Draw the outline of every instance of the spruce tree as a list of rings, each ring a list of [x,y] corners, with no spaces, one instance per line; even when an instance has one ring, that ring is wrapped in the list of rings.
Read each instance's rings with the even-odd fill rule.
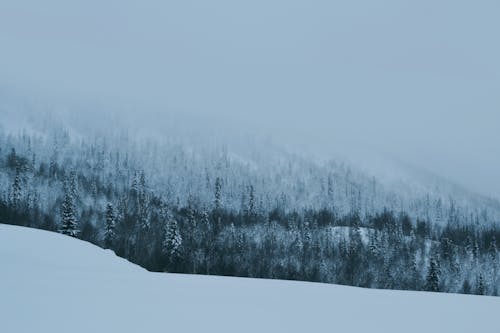
[[[222,228],[221,216],[222,204],[222,181],[220,177],[217,177],[216,180],[215,185],[214,216],[215,223],[214,226],[215,233],[218,233]]]
[[[254,187],[251,185],[250,184],[248,191],[249,189],[249,198],[248,207],[247,211],[248,217],[249,222],[253,222],[256,217],[257,213],[256,212],[256,207],[255,196]]]
[[[334,190],[334,184],[333,179],[331,174],[328,175],[327,188],[327,197],[331,206],[333,206],[333,202]]]
[[[222,181],[220,177],[217,177],[215,183],[215,201],[214,199],[215,210],[218,211],[222,208]]]
[[[21,179],[20,168],[18,165],[16,168],[16,173],[13,184],[12,185],[10,202],[11,200],[11,205],[14,209],[18,209],[20,208],[22,192],[21,183]]]
[[[426,289],[427,291],[438,292],[439,290],[439,267],[437,261],[433,258],[431,258],[428,272],[426,280]]]
[[[417,261],[417,259],[415,255],[412,256],[411,264],[410,269],[411,267],[410,285],[410,289],[415,290],[419,290],[421,283],[420,281],[421,279],[419,268]]]
[[[70,172],[69,186],[69,190],[74,203],[75,205],[78,200],[78,196],[77,181],[77,177],[76,172],[72,171],[73,172]]]
[[[436,222],[439,223],[443,220],[442,203],[442,202],[441,198],[439,198],[436,203]]]
[[[112,249],[114,244],[115,236],[115,225],[116,223],[115,218],[116,220],[115,215],[113,207],[111,203],[108,203],[106,209],[106,214],[105,235],[104,241],[106,249],[107,248]]]
[[[189,193],[188,200],[188,204],[186,212],[186,219],[187,217],[186,223],[187,239],[185,239],[187,247],[194,248],[198,246],[200,239],[200,231],[197,225],[197,213],[195,205],[195,200],[193,196]]]
[[[166,224],[165,237],[163,243],[163,247],[162,251],[167,257],[168,265],[170,269],[174,269],[178,263],[181,257],[182,238],[177,222],[174,218],[170,217]]]
[[[497,237],[493,236],[490,242],[489,250],[489,254],[492,261],[495,266],[496,262],[498,255],[498,251],[496,243],[496,238]]]
[[[347,260],[347,266],[346,277],[351,285],[355,285],[357,276],[358,278],[361,264],[363,252],[363,245],[360,226],[359,225],[359,221],[356,217],[353,222],[353,226],[349,230],[349,242]]]
[[[478,295],[484,295],[485,293],[485,284],[484,279],[482,274],[480,274],[477,280],[476,293]]]
[[[77,222],[75,209],[74,200],[72,196],[72,192],[70,189],[66,188],[64,199],[61,208],[61,216],[62,226],[60,230],[61,233],[72,237],[76,237],[78,233],[77,226]]]
[[[465,279],[462,286],[462,291],[460,291],[464,294],[470,294],[471,292],[471,286],[468,280],[469,279]]]

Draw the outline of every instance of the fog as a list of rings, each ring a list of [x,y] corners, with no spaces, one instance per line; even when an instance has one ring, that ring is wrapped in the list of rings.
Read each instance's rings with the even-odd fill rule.
[[[359,146],[393,156],[445,176],[484,194],[500,197],[500,45],[498,41],[500,4],[497,0],[461,1],[358,0],[346,2],[335,1],[259,0],[242,2],[225,0],[201,1],[69,1],[1,0],[0,5],[0,88],[3,96],[14,94],[70,106],[72,112],[91,112],[84,107],[98,105],[142,120],[141,124],[156,123],[168,114],[189,114],[192,119],[210,119],[223,128],[267,135],[278,141],[299,145],[305,144],[327,153],[339,148],[346,151]],[[93,117],[98,122],[101,115],[97,111]]]

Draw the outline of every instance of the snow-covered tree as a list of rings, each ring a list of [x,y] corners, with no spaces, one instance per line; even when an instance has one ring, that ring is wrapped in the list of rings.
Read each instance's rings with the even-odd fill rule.
[[[429,267],[426,279],[426,290],[435,292],[439,291],[440,276],[439,267],[439,266],[435,258],[431,258],[430,260]]]
[[[175,269],[175,266],[178,262],[181,257],[182,243],[182,238],[177,222],[174,218],[170,218],[166,223],[165,235],[163,243],[163,247],[162,251],[167,257],[168,262],[170,267]]]
[[[64,234],[75,238],[78,234],[76,212],[73,195],[72,194],[73,192],[68,184],[66,184],[65,195],[61,207],[61,225],[60,232]]]
[[[21,176],[20,168],[18,165],[16,168],[16,174],[13,182],[11,187],[10,200],[11,206],[15,209],[19,209],[21,204],[22,192],[21,181],[22,183]]]
[[[76,236],[76,224],[81,229],[77,237],[113,248],[116,253],[149,269],[195,273],[220,274],[320,281],[389,288],[429,289],[450,292],[476,292],[479,275],[483,277],[485,294],[496,295],[499,284],[499,254],[495,238],[499,236],[500,209],[490,201],[458,190],[445,190],[446,185],[396,186],[381,182],[348,164],[318,161],[284,153],[269,147],[259,147],[250,154],[226,151],[221,159],[220,149],[209,144],[202,148],[181,143],[159,142],[110,136],[69,140],[65,131],[56,128],[44,138],[7,135],[0,129],[0,220],[64,232]],[[102,216],[102,202],[116,202],[113,219],[108,218],[110,209],[105,205],[105,223],[96,223]],[[434,268],[428,260],[430,243],[434,260],[440,259]],[[29,158],[36,153],[36,163],[29,165]],[[21,202],[21,209],[14,209],[13,202]],[[60,179],[66,179],[66,185],[62,191]],[[365,236],[369,238],[369,244],[362,243]],[[111,220],[115,220],[116,228],[111,228]]]
[[[214,200],[215,210],[219,211],[222,207],[222,181],[220,177],[217,177],[215,183],[215,198]]]
[[[115,230],[116,218],[113,206],[111,203],[108,203],[106,207],[106,216],[105,230],[104,239],[105,247],[110,249],[113,248],[115,237]]]
[[[482,274],[480,274],[477,279],[476,286],[476,294],[479,295],[484,295],[485,293],[485,282]]]

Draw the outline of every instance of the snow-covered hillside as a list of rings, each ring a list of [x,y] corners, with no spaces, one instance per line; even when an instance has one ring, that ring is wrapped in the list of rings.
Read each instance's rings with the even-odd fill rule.
[[[193,332],[312,332],[327,331],[356,332],[469,332],[479,331],[494,332],[498,329],[498,314],[500,310],[500,298],[431,293],[372,290],[341,286],[310,283],[150,273],[117,257],[112,253],[84,242],[55,233],[0,224],[0,332],[7,332]]]
[[[195,195],[200,205],[209,207],[213,202],[214,179],[221,177],[223,181],[224,208],[240,211],[249,195],[248,188],[252,184],[258,208],[267,211],[276,208],[276,203],[286,210],[333,208],[341,216],[356,210],[363,216],[372,216],[386,209],[409,214],[412,218],[428,221],[438,225],[453,224],[475,224],[487,226],[500,222],[500,202],[496,199],[475,193],[444,178],[412,166],[385,158],[374,153],[357,159],[351,159],[341,154],[320,158],[318,154],[299,151],[252,136],[214,135],[207,130],[194,128],[189,121],[165,123],[162,134],[150,132],[148,136],[134,132],[131,127],[108,120],[101,120],[101,126],[107,127],[107,132],[90,128],[56,113],[46,112],[37,107],[31,108],[0,104],[0,143],[6,156],[13,148],[18,155],[30,161],[32,170],[48,169],[50,165],[58,164],[67,172],[78,171],[90,178],[118,187],[129,187],[133,181],[132,176],[140,170],[145,173],[149,189],[171,203],[187,204],[190,196]],[[43,170],[33,177],[34,182],[26,181],[38,193],[40,206],[49,211],[59,190],[56,182],[41,184],[34,179],[43,174]],[[7,189],[11,185],[14,171],[9,169],[10,175],[0,168],[0,185]],[[0,196],[8,197],[8,191],[0,191]],[[97,206],[94,200],[90,205]],[[110,199],[106,198],[100,206]]]

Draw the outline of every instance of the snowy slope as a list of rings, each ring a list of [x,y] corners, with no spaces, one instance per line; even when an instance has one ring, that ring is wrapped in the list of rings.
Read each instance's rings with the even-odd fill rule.
[[[494,332],[498,330],[498,314],[500,310],[500,298],[426,293],[371,290],[342,286],[295,282],[150,273],[117,257],[112,253],[81,241],[44,231],[0,224],[0,332],[17,332],[244,332],[323,332],[327,331],[354,332],[467,332],[479,331]]]
[[[41,106],[25,106],[19,101],[5,102],[0,89],[0,145],[7,147],[3,152],[9,152],[13,147],[20,156],[37,155],[34,164],[37,170],[54,159],[61,165],[85,174],[87,178],[102,177],[119,187],[129,187],[133,179],[121,177],[139,170],[144,170],[150,189],[165,200],[186,205],[190,194],[195,193],[201,204],[209,207],[213,202],[213,179],[222,175],[225,179],[223,188],[224,204],[226,209],[240,210],[242,206],[242,195],[246,194],[248,185],[252,183],[261,209],[272,210],[278,197],[287,210],[319,209],[333,206],[339,215],[348,215],[354,208],[361,210],[362,216],[372,216],[386,209],[406,212],[414,221],[418,219],[443,224],[452,221],[467,224],[492,225],[500,222],[500,201],[474,192],[447,179],[410,164],[374,151],[364,150],[347,155],[316,152],[289,147],[254,135],[234,135],[222,127],[203,126],[180,116],[170,123],[161,123],[161,131],[147,127],[148,135],[138,133],[129,124],[104,116],[99,119],[100,126],[73,119],[63,112],[45,112]],[[60,190],[57,182],[46,183],[39,172],[32,185],[39,193],[41,207],[52,207]],[[0,170],[0,186],[11,186],[14,174]],[[100,155],[89,153],[102,150]],[[287,194],[285,200],[281,200],[283,193]],[[108,197],[103,202],[113,199]],[[455,216],[451,218],[452,209]]]

